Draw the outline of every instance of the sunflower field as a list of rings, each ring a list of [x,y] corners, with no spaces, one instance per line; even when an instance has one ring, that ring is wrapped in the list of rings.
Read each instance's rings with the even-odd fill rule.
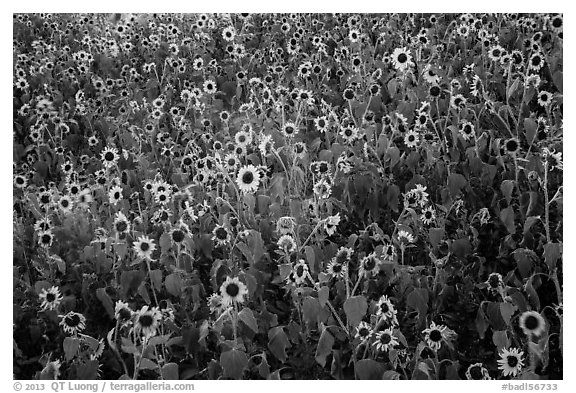
[[[400,380],[493,379],[563,379],[563,234],[563,16],[557,14],[50,14],[13,14],[13,374],[16,379],[108,380],[241,379],[377,379]]]

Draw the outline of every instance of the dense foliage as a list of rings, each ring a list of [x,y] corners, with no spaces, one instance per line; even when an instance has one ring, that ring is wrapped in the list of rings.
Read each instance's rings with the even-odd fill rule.
[[[558,14],[395,14],[373,15],[315,14],[153,14],[142,15],[14,14],[13,165],[13,299],[14,377],[22,379],[232,379],[562,379],[562,132],[563,19]]]

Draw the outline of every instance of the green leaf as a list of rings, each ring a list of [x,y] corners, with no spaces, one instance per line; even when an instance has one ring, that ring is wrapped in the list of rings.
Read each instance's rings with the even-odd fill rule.
[[[562,94],[563,92],[563,72],[558,70],[552,75],[552,79],[559,92]]]
[[[159,367],[158,364],[151,360],[147,358],[142,358],[141,362],[140,363],[140,369],[143,370],[155,370]]]
[[[321,307],[324,307],[328,301],[329,299],[329,288],[326,286],[322,286],[318,291],[318,300],[320,304]]]
[[[453,173],[448,177],[448,181],[447,183],[448,189],[452,198],[456,197],[460,192],[467,184],[467,180],[466,179],[463,175],[457,173]]]
[[[429,232],[429,236],[430,242],[433,247],[436,247],[440,242],[443,239],[445,231],[444,228],[431,228]]]
[[[111,299],[107,293],[105,288],[98,288],[96,291],[96,295],[104,307],[107,313],[110,318],[114,318],[115,311],[114,310],[114,305]]]
[[[482,306],[481,305],[478,309],[476,318],[475,320],[476,328],[481,339],[484,339],[485,333],[489,326],[489,324],[486,316],[483,310]]]
[[[246,307],[245,306],[238,314],[239,319],[249,327],[254,333],[258,333],[258,327],[256,319],[251,309]]]
[[[65,337],[63,343],[63,347],[65,355],[66,360],[69,361],[73,359],[76,355],[80,347],[80,340],[76,338],[70,337]]]
[[[518,270],[522,276],[525,278],[529,277],[535,263],[538,259],[537,255],[531,250],[522,248],[514,251],[513,254],[515,261],[516,261]]]
[[[182,294],[182,289],[183,281],[179,274],[173,273],[169,275],[168,275],[165,280],[165,285],[168,292],[172,295],[178,297]]]
[[[381,363],[375,361],[371,359],[364,359],[357,362],[356,361],[355,370],[356,379],[365,380],[382,380],[385,370],[385,366]]]
[[[235,379],[241,379],[244,371],[248,364],[248,358],[245,352],[236,349],[232,349],[229,351],[223,352],[220,357],[220,365],[222,366],[224,373],[224,377],[227,377]]]
[[[525,118],[524,121],[524,127],[526,139],[530,146],[531,145],[532,145],[535,139],[537,132],[537,124],[533,119],[529,118]]]
[[[414,288],[414,290],[408,295],[407,300],[407,305],[413,308],[418,311],[419,316],[420,326],[422,326],[425,322],[426,316],[428,309],[428,290],[421,288]]]
[[[326,357],[332,352],[332,348],[335,341],[333,335],[327,330],[329,329],[324,329],[320,337],[317,347],[315,357],[316,361],[323,367],[325,366],[326,362]]]
[[[316,324],[321,311],[321,307],[318,299],[310,296],[307,296],[303,301],[302,309],[304,322],[311,326]]]
[[[345,302],[343,307],[346,314],[348,323],[353,326],[357,326],[362,320],[366,313],[368,308],[368,304],[366,298],[363,296],[355,296],[347,299]]]
[[[514,223],[515,215],[514,211],[512,206],[510,206],[505,209],[503,209],[500,213],[500,218],[506,227],[509,233],[511,234],[515,234],[516,232],[516,227]]]
[[[170,362],[172,363],[165,363],[161,370],[162,379],[167,380],[179,380],[179,371],[178,366],[176,363]]]
[[[269,330],[268,335],[269,339],[268,346],[274,356],[278,358],[281,362],[285,362],[287,359],[286,349],[291,347],[288,337],[284,331],[282,326],[278,326],[273,328]]]
[[[500,303],[500,312],[503,319],[505,323],[509,326],[510,326],[511,318],[515,312],[517,308],[511,303],[507,302],[504,302]]]
[[[558,243],[549,243],[544,246],[544,255],[545,261],[548,266],[551,271],[556,267],[557,261],[561,258],[562,248],[562,244]]]
[[[511,96],[515,93],[518,88],[520,80],[520,78],[516,78],[513,83],[508,89],[507,93],[507,97],[509,100]]]
[[[313,247],[309,246],[305,246],[305,253],[307,262],[311,273],[314,274],[316,273],[315,257],[315,253]]]
[[[153,286],[156,291],[160,291],[162,287],[162,272],[159,268],[154,270],[150,270],[149,275],[150,273],[150,279]]]
[[[509,341],[506,330],[502,330],[500,331],[494,331],[492,337],[493,342],[499,351],[503,348],[508,348],[510,344],[509,345]]]
[[[512,193],[514,189],[515,185],[515,181],[511,180],[503,180],[500,186],[500,189],[505,197],[508,204],[510,204],[512,197]]]

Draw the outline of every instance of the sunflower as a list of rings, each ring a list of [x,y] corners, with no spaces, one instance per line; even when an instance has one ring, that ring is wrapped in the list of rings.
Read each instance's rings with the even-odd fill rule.
[[[101,157],[103,165],[108,168],[112,167],[118,162],[119,158],[118,149],[115,147],[106,147],[101,153]]]
[[[27,186],[27,179],[25,176],[19,175],[15,175],[13,181],[13,183],[16,188],[23,189]]]
[[[490,274],[486,282],[485,282],[490,290],[494,295],[498,294],[504,287],[504,284],[501,273],[490,273]]]
[[[462,94],[457,94],[452,96],[450,102],[450,106],[455,109],[458,110],[464,109],[464,108],[466,104],[466,100]]]
[[[283,235],[278,239],[277,244],[280,248],[286,252],[292,252],[296,250],[296,244],[294,239],[291,235],[287,234]]]
[[[534,71],[538,71],[543,67],[544,63],[544,58],[541,53],[536,52],[530,57],[529,62],[529,69]]]
[[[152,254],[156,247],[153,239],[151,239],[147,236],[139,236],[137,242],[134,243],[133,247],[137,254],[137,256],[143,259],[152,259]]]
[[[423,223],[430,226],[435,219],[435,212],[432,206],[427,206],[422,212],[421,219]]]
[[[356,329],[355,338],[359,338],[363,341],[365,341],[369,339],[373,332],[372,326],[368,323],[364,321],[361,321]]]
[[[551,93],[548,92],[544,90],[543,90],[538,93],[538,104],[543,107],[547,107],[550,104],[552,97]]]
[[[348,127],[345,127],[340,130],[340,134],[344,140],[345,142],[350,144],[354,142],[358,137],[358,129],[354,127],[346,126]]]
[[[430,65],[428,65],[425,69],[422,75],[425,81],[433,85],[437,85],[439,84],[441,79],[440,76],[433,71]]]
[[[284,235],[289,234],[294,232],[296,223],[294,218],[290,216],[285,216],[279,218],[276,225],[276,230],[280,235]]]
[[[347,274],[347,264],[342,263],[334,259],[328,264],[327,269],[327,274],[334,278],[344,278],[344,275]]]
[[[161,312],[159,311],[157,307],[150,308],[146,305],[139,310],[135,312],[135,316],[134,329],[137,335],[142,336],[146,340],[151,337],[156,335],[162,316]]]
[[[474,75],[470,84],[469,89],[470,87],[470,92],[474,97],[478,97],[479,93],[483,87],[482,81],[478,75]]]
[[[63,298],[60,293],[59,288],[53,286],[47,290],[44,287],[39,295],[39,299],[41,300],[41,310],[44,311],[49,310],[53,310],[57,309],[61,302]]]
[[[229,243],[231,239],[231,235],[227,228],[225,226],[221,225],[216,225],[213,231],[212,241],[213,240],[214,240],[218,246],[223,246]]]
[[[303,259],[300,259],[293,267],[292,274],[291,274],[293,279],[297,285],[300,285],[304,283],[307,277],[309,269],[308,266]]]
[[[500,59],[505,51],[504,48],[499,45],[496,45],[489,49],[488,55],[491,60],[496,62],[500,61]]]
[[[370,277],[378,272],[381,262],[374,253],[372,253],[362,259],[360,263],[359,271],[359,275],[367,278]]]
[[[108,194],[109,198],[111,204],[116,204],[121,200],[123,199],[122,190],[122,188],[118,186],[115,186],[110,189]]]
[[[538,337],[544,332],[546,328],[546,324],[544,319],[541,314],[535,311],[525,311],[520,317],[519,322],[520,326],[523,330],[524,334],[530,337]]]
[[[93,200],[92,191],[88,188],[84,188],[86,189],[83,189],[78,192],[76,202],[80,208],[84,209],[88,209],[90,206],[90,204]]]
[[[298,133],[298,129],[295,124],[296,123],[291,122],[287,122],[284,126],[282,132],[283,130],[283,134],[287,137],[290,138],[297,134]]]
[[[317,195],[319,199],[327,199],[331,195],[332,189],[332,188],[330,184],[325,178],[321,179],[317,182],[316,183],[313,188],[314,194]]]
[[[72,198],[66,195],[63,196],[62,195],[58,201],[58,205],[60,209],[63,213],[68,213],[72,211],[73,203],[73,202]]]
[[[515,376],[521,371],[524,364],[522,357],[523,357],[524,352],[516,348],[512,348],[508,349],[504,349],[499,353],[500,359],[497,360],[498,365],[498,369],[501,370],[504,376],[508,376],[510,375]]]
[[[467,121],[460,124],[459,131],[460,134],[466,142],[473,138],[475,130],[474,125],[470,122]]]
[[[227,277],[220,287],[220,294],[222,298],[222,303],[225,307],[229,307],[233,304],[240,304],[244,302],[244,296],[248,295],[248,290],[245,284],[240,281],[238,277],[231,278]]]
[[[170,237],[173,242],[177,244],[180,244],[185,240],[187,232],[181,228],[179,227],[175,227],[170,233]]]
[[[126,216],[125,216],[123,212],[120,211],[115,214],[114,224],[113,226],[117,233],[121,234],[124,233],[128,233],[130,230],[130,223]]]
[[[433,321],[429,327],[421,332],[425,334],[425,339],[428,346],[437,351],[441,348],[442,342],[447,342],[453,338],[455,334],[452,330],[447,327],[443,325],[436,325]]]
[[[551,17],[549,22],[551,27],[554,31],[558,33],[562,32],[563,28],[563,18],[561,14],[557,14],[552,17]]]
[[[243,129],[237,132],[235,136],[235,141],[237,145],[241,146],[246,147],[251,144],[253,139],[252,138],[251,127],[245,129]]]
[[[63,327],[64,332],[73,335],[75,335],[85,329],[86,318],[82,314],[71,311],[63,316],[59,324]]]
[[[416,131],[412,130],[411,130],[406,133],[406,134],[404,138],[404,142],[407,147],[412,148],[417,147],[419,142],[419,135]]]
[[[294,153],[295,157],[302,160],[306,158],[307,148],[305,143],[301,142],[296,142],[294,145]]]
[[[333,216],[329,216],[324,222],[324,228],[328,236],[332,235],[336,232],[336,228],[340,222],[340,213],[337,213],[337,214]]]
[[[514,138],[510,138],[504,143],[504,147],[507,154],[514,155],[519,151],[520,145],[518,139]]]
[[[470,365],[465,373],[467,379],[470,380],[489,380],[491,379],[487,370],[482,363],[476,363]]]
[[[397,316],[396,317],[397,312],[394,306],[390,300],[386,295],[383,295],[376,304],[376,315],[383,319],[387,322],[392,325],[398,325]]]
[[[397,337],[393,335],[393,330],[390,328],[383,330],[376,333],[376,340],[372,345],[376,347],[377,350],[384,352],[388,352],[392,348],[400,344],[399,343]]]
[[[203,89],[206,94],[214,94],[216,91],[216,83],[212,80],[206,80],[203,84]]]
[[[404,230],[400,230],[397,234],[397,238],[399,243],[403,245],[409,244],[414,242],[415,240],[414,236],[410,233]]]
[[[240,190],[244,193],[255,193],[259,187],[260,181],[260,174],[255,166],[251,165],[244,166],[239,170],[236,181]]]
[[[392,63],[396,69],[403,72],[407,70],[410,66],[412,62],[412,57],[408,50],[404,47],[402,48],[397,48],[393,51],[392,56]]]
[[[38,232],[38,241],[39,245],[45,248],[49,248],[52,244],[54,239],[54,236],[51,230],[45,230],[47,231],[42,231]]]
[[[228,26],[222,30],[222,35],[223,39],[229,42],[235,41],[234,40],[236,33],[235,28],[232,26]]]
[[[133,315],[133,311],[131,309],[128,304],[120,300],[118,300],[115,305],[115,319],[120,323],[128,323],[131,319]]]
[[[322,117],[315,118],[314,121],[315,126],[318,131],[322,133],[326,132],[326,131],[328,127],[328,121],[326,116],[320,116]]]

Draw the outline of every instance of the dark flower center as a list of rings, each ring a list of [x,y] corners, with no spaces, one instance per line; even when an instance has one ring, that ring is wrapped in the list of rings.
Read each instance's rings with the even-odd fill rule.
[[[390,335],[386,333],[385,333],[380,336],[380,342],[384,344],[388,344],[390,343],[392,339]]]
[[[175,230],[172,234],[172,238],[175,242],[179,243],[183,241],[185,236],[182,230]]]
[[[42,243],[47,244],[49,244],[51,240],[51,236],[48,234],[44,234],[42,237]]]
[[[223,240],[227,238],[228,234],[226,230],[227,229],[222,228],[218,228],[216,231],[216,237],[221,240]]]
[[[405,53],[401,53],[398,57],[398,59],[397,59],[399,63],[405,63],[408,59],[407,55]]]
[[[364,263],[364,267],[365,269],[370,271],[371,270],[376,266],[376,262],[375,262],[374,258],[368,258]]]
[[[122,232],[126,231],[127,227],[128,227],[127,223],[124,221],[121,221],[117,222],[115,227],[118,232]]]
[[[441,341],[442,337],[442,335],[440,331],[438,330],[432,330],[429,336],[432,341],[437,342]]]
[[[290,135],[291,134],[294,132],[294,128],[292,126],[288,126],[285,128],[285,132]]]
[[[440,92],[440,88],[437,86],[432,86],[430,89],[430,95],[435,97],[439,96]]]
[[[508,366],[512,367],[516,367],[518,364],[518,358],[514,356],[508,356],[507,358],[507,362]]]
[[[535,330],[539,325],[540,324],[538,318],[532,315],[529,315],[525,320],[525,327],[530,330]]]
[[[245,184],[250,184],[252,183],[254,179],[254,174],[250,171],[248,171],[244,173],[242,177],[242,182]]]
[[[234,283],[229,283],[226,288],[226,292],[229,296],[234,297],[238,295],[239,291],[239,287],[238,285]]]
[[[49,302],[51,302],[55,301],[56,297],[54,294],[50,293],[49,292],[46,296],[46,300]]]
[[[50,201],[50,199],[48,195],[42,195],[41,200],[42,203],[44,204],[48,204]]]
[[[342,265],[338,264],[334,264],[333,269],[332,269],[334,273],[338,273],[342,271]]]
[[[470,369],[470,376],[471,376],[473,380],[482,380],[483,378],[483,374],[481,368],[477,366],[475,366]]]
[[[369,330],[366,328],[364,327],[360,329],[359,330],[358,332],[361,337],[365,337],[369,334]]]
[[[131,315],[131,311],[126,308],[122,308],[119,312],[119,319],[124,321],[130,319]]]
[[[495,275],[491,275],[489,279],[489,284],[492,288],[496,288],[499,286],[500,282],[499,277]]]
[[[304,272],[304,268],[301,264],[300,266],[298,266],[296,270],[296,274],[298,277],[302,277]]]
[[[509,152],[514,152],[516,151],[518,147],[518,143],[514,140],[511,140],[506,143],[506,147]]]
[[[65,319],[65,323],[67,326],[74,327],[78,326],[80,323],[80,317],[76,314],[72,314],[74,315],[68,316]]]
[[[383,314],[384,314],[388,313],[390,309],[387,303],[385,302],[380,305],[380,309]]]
[[[144,242],[140,245],[140,249],[144,252],[148,251],[150,249],[150,245],[146,242]]]
[[[105,160],[109,161],[113,161],[114,159],[114,154],[111,152],[107,152],[104,157],[105,159]]]
[[[145,314],[140,316],[138,322],[139,320],[140,325],[145,328],[150,327],[153,325],[154,320],[151,315],[147,314]]]

